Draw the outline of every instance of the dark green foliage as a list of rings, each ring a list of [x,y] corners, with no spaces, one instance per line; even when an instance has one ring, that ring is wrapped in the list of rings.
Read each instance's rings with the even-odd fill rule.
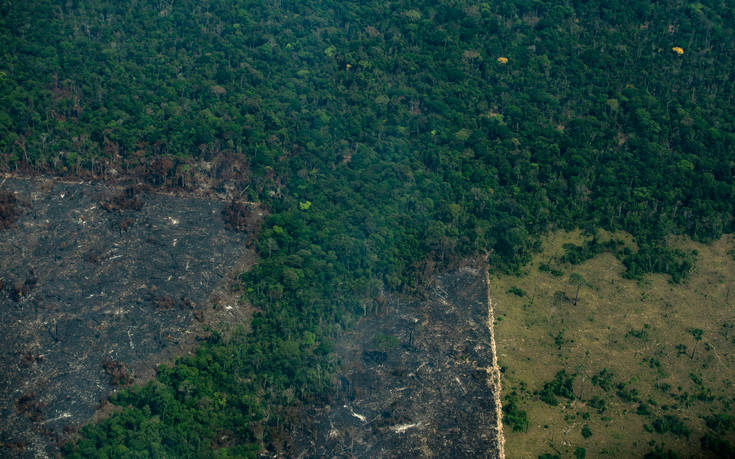
[[[530,4],[522,0],[479,6],[471,2],[451,6],[458,15],[446,17],[444,3],[419,2],[409,7],[385,8],[382,2],[305,2],[278,4],[240,1],[137,3],[130,8],[100,0],[53,9],[42,0],[6,4],[2,14],[0,146],[4,168],[32,166],[66,173],[103,167],[103,160],[119,157],[123,170],[132,171],[152,157],[172,159],[151,169],[151,182],[169,181],[182,163],[229,154],[242,155],[261,196],[273,188],[272,177],[286,179],[288,195],[313,201],[313,178],[347,180],[338,190],[349,190],[345,168],[368,172],[384,160],[406,185],[404,214],[421,213],[418,228],[437,251],[493,248],[495,263],[509,269],[526,259],[534,244],[528,238],[549,225],[625,228],[638,237],[643,253],[628,260],[633,275],[661,269],[678,279],[683,269],[681,260],[656,253],[662,236],[676,229],[709,240],[731,227],[733,204],[733,114],[727,103],[733,38],[731,9],[713,3],[692,17],[681,14],[672,2],[657,4],[640,13],[652,27],[639,28],[639,16],[601,2]],[[382,195],[369,177],[361,177],[372,202],[383,204],[394,188],[384,182]],[[662,42],[687,44],[685,55],[675,56]],[[569,254],[570,263],[598,250],[594,240],[579,254]],[[520,18],[535,14],[543,19],[531,28]],[[494,61],[501,51],[511,59],[504,67]],[[557,20],[552,12],[563,5],[569,14]],[[324,34],[318,31],[327,24],[337,25]],[[338,199],[356,198],[349,191]]]
[[[653,357],[648,359],[643,359],[644,362],[648,361],[649,368],[655,369],[653,368],[660,369],[661,367],[661,363],[659,359]]]
[[[592,436],[592,432],[590,428],[586,425],[584,425],[581,431],[581,435],[586,439]]]
[[[691,432],[687,425],[677,415],[665,415],[656,419],[655,419],[652,425],[654,430],[658,433],[663,434],[669,432],[679,437],[684,437],[688,438]]]
[[[558,334],[552,338],[554,338],[554,344],[556,345],[557,349],[561,350],[561,348],[567,341],[564,337],[564,331],[560,330]]]
[[[563,245],[565,251],[564,255],[560,257],[559,261],[563,263],[569,263],[574,265],[579,264],[603,252],[611,252],[616,254],[625,246],[623,242],[619,240],[611,240],[604,243],[600,243],[596,236],[591,239],[586,241],[580,246],[569,243]]]
[[[519,404],[518,395],[515,390],[505,397],[503,405],[503,422],[509,424],[514,432],[526,432],[528,428],[528,420],[526,411],[520,409]]]
[[[551,274],[556,277],[560,277],[563,275],[563,271],[552,268],[549,264],[544,263],[539,265],[539,271],[545,272],[549,272]]]
[[[576,459],[585,459],[586,457],[586,449],[582,447],[577,447],[574,452],[574,455]]]
[[[558,406],[558,401],[549,387],[545,386],[539,393],[540,400],[546,403],[551,406]]]
[[[713,435],[710,433],[706,433],[700,440],[702,449],[713,453],[720,458],[731,458],[735,457],[735,448],[731,443],[724,439]]]
[[[670,391],[671,387],[671,385],[667,383],[656,383],[656,385],[655,386],[664,393],[668,393]]]
[[[734,416],[722,413],[706,416],[703,418],[707,427],[711,429],[715,432],[719,434],[723,434],[726,432],[735,428],[735,416]]]
[[[508,293],[514,294],[520,297],[524,297],[526,294],[526,292],[522,289],[518,287],[514,286],[508,290]]]
[[[596,409],[600,414],[604,412],[606,408],[606,404],[605,400],[595,395],[592,399],[587,402],[587,404],[591,407]]]
[[[677,459],[679,456],[674,452],[670,449],[664,451],[662,446],[657,446],[654,450],[644,455],[644,459]]]
[[[556,375],[553,381],[545,383],[543,389],[538,394],[541,400],[550,405],[555,406],[558,404],[557,395],[572,400],[576,399],[573,390],[573,383],[576,375],[567,375],[565,370],[561,370]]]
[[[614,374],[610,372],[605,368],[597,374],[592,376],[592,383],[598,386],[606,392],[610,390],[612,386],[613,382]]]
[[[647,341],[649,337],[648,332],[649,326],[648,324],[644,324],[643,328],[639,330],[632,329],[627,332],[625,336],[629,336],[645,341]]]
[[[642,274],[649,273],[667,273],[671,275],[671,281],[674,283],[680,283],[686,276],[693,267],[694,260],[694,256],[685,254],[683,251],[659,246],[643,246],[638,251],[623,258],[623,263],[627,269],[625,277],[636,279],[640,278]]]
[[[167,455],[182,457],[207,456],[212,449],[212,433],[226,434],[237,439],[237,444],[230,448],[230,454],[252,456],[258,449],[257,440],[249,427],[253,421],[261,420],[265,412],[256,394],[261,391],[253,380],[244,378],[247,363],[235,358],[232,348],[227,348],[221,341],[215,340],[201,347],[195,356],[179,359],[174,368],[161,367],[156,381],[143,387],[138,387],[124,391],[112,399],[113,403],[123,407],[121,413],[97,424],[84,427],[75,449],[67,445],[66,451],[72,457],[133,457],[142,454],[152,457]]]
[[[638,397],[638,393],[637,389],[633,388],[627,387],[627,385],[623,383],[618,383],[616,387],[617,388],[616,393],[623,401],[628,402],[634,402],[639,401]]]
[[[555,455],[553,455],[549,453],[545,453],[543,454],[538,456],[539,459],[561,459],[560,456],[553,454]]]
[[[649,415],[652,413],[648,404],[641,402],[636,409],[636,414],[643,416]]]

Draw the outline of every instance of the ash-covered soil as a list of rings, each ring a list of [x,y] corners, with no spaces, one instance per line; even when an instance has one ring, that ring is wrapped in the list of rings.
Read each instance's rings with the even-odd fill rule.
[[[236,321],[247,316],[243,306],[224,287],[234,266],[241,270],[251,256],[247,233],[227,230],[221,214],[226,202],[149,193],[134,188],[110,190],[97,186],[38,180],[6,179],[0,188],[4,193],[8,226],[0,230],[0,391],[0,456],[34,456],[54,452],[54,443],[77,426],[88,421],[115,386],[124,385],[140,375],[150,374],[157,363],[171,359],[187,343],[194,343],[205,322],[219,320]],[[215,289],[219,299],[211,297]]]
[[[498,440],[493,392],[488,385],[488,369],[493,363],[488,325],[488,289],[482,271],[466,267],[437,278],[428,299],[419,302],[392,304],[383,314],[364,318],[353,331],[338,342],[338,353],[345,371],[335,381],[334,396],[328,405],[305,407],[298,421],[289,426],[280,455],[294,457],[498,457]]]

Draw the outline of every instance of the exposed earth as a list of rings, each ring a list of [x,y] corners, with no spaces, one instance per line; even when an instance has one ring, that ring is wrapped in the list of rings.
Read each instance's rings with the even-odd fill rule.
[[[114,388],[150,377],[158,363],[169,361],[205,336],[205,325],[221,322],[245,323],[249,310],[229,288],[231,272],[244,270],[254,259],[244,222],[222,220],[223,201],[152,193],[134,187],[113,189],[86,184],[8,178],[1,183],[4,225],[0,225],[0,333],[3,345],[0,350],[0,456],[42,456],[55,451],[56,443],[77,426],[89,420]]]

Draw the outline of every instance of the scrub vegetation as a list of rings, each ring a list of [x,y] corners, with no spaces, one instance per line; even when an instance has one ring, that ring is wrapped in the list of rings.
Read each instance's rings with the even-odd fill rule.
[[[672,249],[697,256],[692,271],[682,283],[669,275],[649,274],[637,279],[624,279],[625,265],[611,253],[601,253],[578,264],[566,262],[571,245],[578,247],[591,240],[578,232],[557,232],[544,239],[543,248],[518,276],[503,276],[493,280],[497,324],[495,328],[500,362],[504,369],[506,421],[506,447],[509,457],[536,457],[545,453],[571,457],[576,448],[583,448],[592,457],[619,455],[673,454],[665,457],[730,457],[733,453],[733,377],[735,366],[735,336],[732,331],[734,297],[729,293],[735,282],[735,260],[731,255],[735,242],[731,235],[707,245],[676,238],[669,240]],[[600,240],[618,240],[616,247],[632,244],[628,234],[600,233]],[[574,300],[576,287],[566,281],[575,273],[585,278],[576,306]],[[522,285],[530,294],[522,298],[505,292],[512,285]],[[537,268],[547,262],[563,273],[559,277]]]

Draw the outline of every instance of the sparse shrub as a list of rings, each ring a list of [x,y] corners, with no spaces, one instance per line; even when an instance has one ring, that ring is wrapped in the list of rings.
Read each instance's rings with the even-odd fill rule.
[[[703,388],[695,394],[695,398],[700,401],[705,402],[712,402],[715,398],[710,388]]]
[[[558,406],[558,400],[554,397],[553,393],[549,387],[545,386],[539,393],[540,400],[546,403],[551,406]]]
[[[504,411],[503,421],[512,427],[513,432],[526,432],[528,428],[528,420],[526,411],[520,409],[518,405],[518,397],[515,390],[505,397],[505,402],[503,405],[503,413]]]
[[[639,330],[630,329],[626,334],[626,337],[629,336],[640,339],[640,340],[644,341],[648,341],[649,337],[648,332],[649,326],[648,324],[644,324],[643,328]]]
[[[554,342],[557,347],[557,349],[561,350],[562,345],[565,344],[566,341],[563,336],[564,331],[560,330],[558,334],[554,337]]]
[[[507,293],[513,294],[520,297],[524,297],[526,294],[526,292],[522,289],[518,287],[514,286],[507,291]]]
[[[598,386],[606,392],[609,391],[612,385],[614,374],[610,372],[605,368],[596,375],[592,376],[592,383]]]
[[[735,429],[735,417],[731,415],[723,414],[721,413],[703,417],[706,426],[719,434],[722,434],[729,430]]]
[[[624,242],[620,240],[610,240],[604,243],[600,243],[595,235],[591,240],[585,242],[580,246],[571,243],[567,243],[563,245],[565,252],[558,260],[563,263],[569,263],[575,265],[579,264],[594,257],[600,253],[609,252],[617,253],[621,247],[624,247]]]
[[[606,408],[606,404],[605,400],[595,395],[592,399],[587,402],[587,404],[591,407],[596,409],[600,414],[604,412]]]
[[[667,415],[657,418],[652,425],[654,430],[658,433],[663,434],[669,432],[679,437],[684,437],[689,438],[691,431],[683,421],[677,415]]]
[[[700,443],[703,450],[712,451],[717,457],[724,458],[730,458],[735,457],[735,447],[724,439],[715,436],[710,433],[706,433],[700,440]]]
[[[623,383],[618,383],[616,392],[619,397],[624,401],[629,402],[633,402],[638,401],[638,393],[637,389],[633,388],[629,388]]]
[[[645,416],[651,414],[651,412],[650,408],[648,404],[641,402],[638,406],[636,410],[636,414],[643,416]]]
[[[554,380],[544,384],[543,388],[539,393],[540,399],[550,405],[555,406],[559,403],[554,396],[561,396],[572,400],[576,398],[573,392],[573,383],[576,375],[567,375],[565,370],[561,370],[556,375]]]
[[[622,260],[627,269],[623,276],[632,279],[641,279],[643,274],[650,273],[665,273],[671,275],[671,283],[680,283],[688,274],[691,270],[693,266],[695,254],[685,254],[682,250],[658,246],[641,246],[637,253],[628,255]]]
[[[553,297],[553,304],[556,306],[563,304],[563,303],[567,303],[571,301],[569,297],[567,296],[566,292],[559,290],[560,291],[555,291]]]
[[[550,264],[543,263],[539,265],[539,271],[543,272],[547,272],[554,276],[555,277],[559,277],[563,276],[563,272],[559,270],[555,269],[550,266]]]
[[[671,450],[664,451],[661,446],[657,446],[654,450],[644,455],[644,459],[677,459],[678,455]]]

